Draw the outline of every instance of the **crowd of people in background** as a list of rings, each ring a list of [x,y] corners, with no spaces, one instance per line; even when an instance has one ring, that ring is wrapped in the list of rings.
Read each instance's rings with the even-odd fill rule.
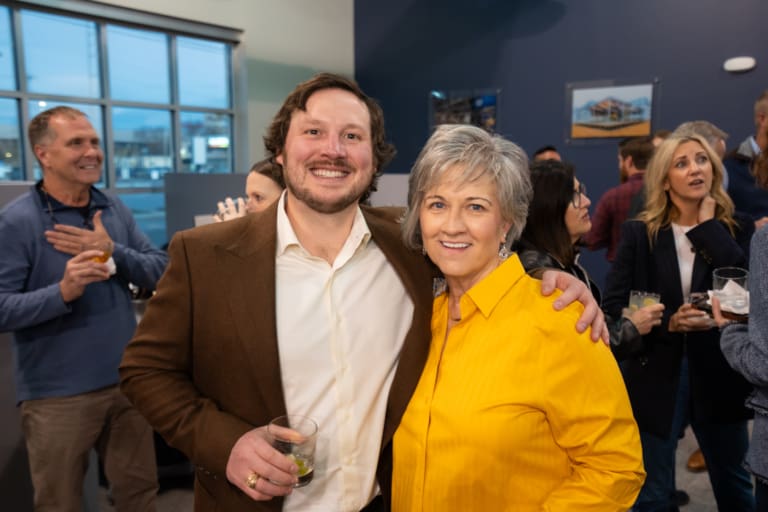
[[[726,153],[727,134],[712,123],[701,120],[685,122],[673,130],[621,141],[619,147],[620,184],[603,195],[598,203],[591,229],[578,243],[593,250],[605,248],[611,265],[602,304],[611,328],[613,348],[621,367],[641,434],[647,479],[633,510],[678,510],[681,492],[675,489],[675,449],[685,427],[690,424],[700,447],[688,460],[688,469],[708,471],[719,510],[767,510],[765,466],[758,454],[765,455],[765,433],[756,432],[750,445],[746,421],[754,415],[757,425],[765,425],[766,353],[768,335],[754,319],[760,303],[750,302],[749,324],[718,321],[691,303],[691,296],[712,289],[712,270],[721,267],[751,268],[749,287],[759,302],[766,279],[756,254],[750,255],[750,242],[762,250],[761,237],[752,234],[766,223],[766,148],[768,144],[768,90],[754,104],[755,133],[730,153]],[[631,290],[642,290],[660,295],[660,305],[646,306],[639,311],[659,308],[651,330],[639,322],[638,311],[627,313],[627,299]],[[717,325],[728,327],[721,346]],[[623,344],[616,333],[634,331]]]
[[[618,149],[618,183],[593,204],[575,168],[550,144],[527,156],[517,144],[468,125],[437,126],[412,168],[406,208],[374,208],[365,204],[395,150],[386,140],[382,109],[350,79],[324,72],[298,85],[281,106],[263,140],[268,158],[255,164],[246,177],[245,197],[219,201],[214,224],[175,234],[166,253],[152,246],[118,198],[97,190],[103,159],[99,138],[83,112],[60,106],[38,115],[29,126],[30,143],[42,170],[42,180],[0,212],[0,238],[9,243],[0,255],[0,330],[14,331],[15,374],[37,510],[79,510],[88,451],[98,449],[117,511],[154,511],[157,477],[152,450],[152,428],[195,464],[195,510],[304,510],[385,511],[514,509],[670,511],[682,505],[675,484],[675,453],[682,431],[691,425],[720,511],[768,512],[768,325],[764,319],[768,212],[768,89],[754,103],[755,133],[728,154],[727,134],[709,121],[688,121],[672,130],[621,140]],[[275,449],[266,428],[271,419],[286,414],[309,415],[321,425],[313,483],[298,488],[299,465]],[[750,315],[741,324],[725,318],[716,299],[710,316],[691,297],[712,289],[712,271],[721,267],[750,268]],[[578,259],[583,248],[604,249],[611,268],[602,292]],[[129,285],[156,291],[138,327],[131,308]],[[659,301],[628,310],[631,290],[657,294]],[[755,415],[751,444],[746,422]]]

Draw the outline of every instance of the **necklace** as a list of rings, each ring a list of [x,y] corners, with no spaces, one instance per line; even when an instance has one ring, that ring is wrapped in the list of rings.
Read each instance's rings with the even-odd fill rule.
[[[44,195],[50,219],[54,225],[60,224],[54,214],[50,196],[45,186],[41,183],[39,188]],[[83,224],[86,228],[93,229],[90,211],[90,205],[88,204],[83,207],[69,207],[79,211],[83,218]]]
[[[44,195],[46,202],[49,215],[54,225],[58,223],[53,213],[53,210],[49,194],[44,186],[41,182],[40,189]]]

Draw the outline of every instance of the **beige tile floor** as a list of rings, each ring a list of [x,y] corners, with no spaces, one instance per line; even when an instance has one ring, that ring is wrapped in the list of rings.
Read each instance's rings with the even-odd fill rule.
[[[688,505],[682,508],[682,512],[717,512],[707,473],[691,473],[685,467],[689,455],[696,447],[695,438],[689,427],[684,437],[680,442],[677,454],[677,487],[686,491],[690,495],[691,501]],[[162,492],[158,497],[158,512],[185,512],[193,510],[193,494],[191,489],[175,488]],[[110,512],[114,509],[107,504],[106,495],[102,489],[101,502],[101,511]]]

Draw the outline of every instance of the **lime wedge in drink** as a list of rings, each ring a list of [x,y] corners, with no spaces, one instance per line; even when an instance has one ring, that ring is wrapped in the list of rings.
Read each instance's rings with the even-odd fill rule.
[[[304,476],[310,472],[311,468],[307,466],[307,461],[302,458],[297,457],[293,454],[288,454],[287,457],[293,461],[297,465],[298,469],[298,476]]]

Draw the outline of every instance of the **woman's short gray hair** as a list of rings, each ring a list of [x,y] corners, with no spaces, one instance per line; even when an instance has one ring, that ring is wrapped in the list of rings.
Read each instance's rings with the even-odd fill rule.
[[[420,250],[423,246],[419,220],[419,212],[427,192],[439,184],[447,172],[456,168],[462,170],[458,178],[461,183],[467,183],[489,175],[495,184],[502,217],[506,221],[512,224],[505,241],[508,248],[518,239],[524,227],[532,194],[526,154],[519,146],[497,135],[492,135],[480,128],[469,125],[439,125],[420,153],[412,169],[409,180],[408,205],[402,221],[401,230],[405,245],[412,249]]]

